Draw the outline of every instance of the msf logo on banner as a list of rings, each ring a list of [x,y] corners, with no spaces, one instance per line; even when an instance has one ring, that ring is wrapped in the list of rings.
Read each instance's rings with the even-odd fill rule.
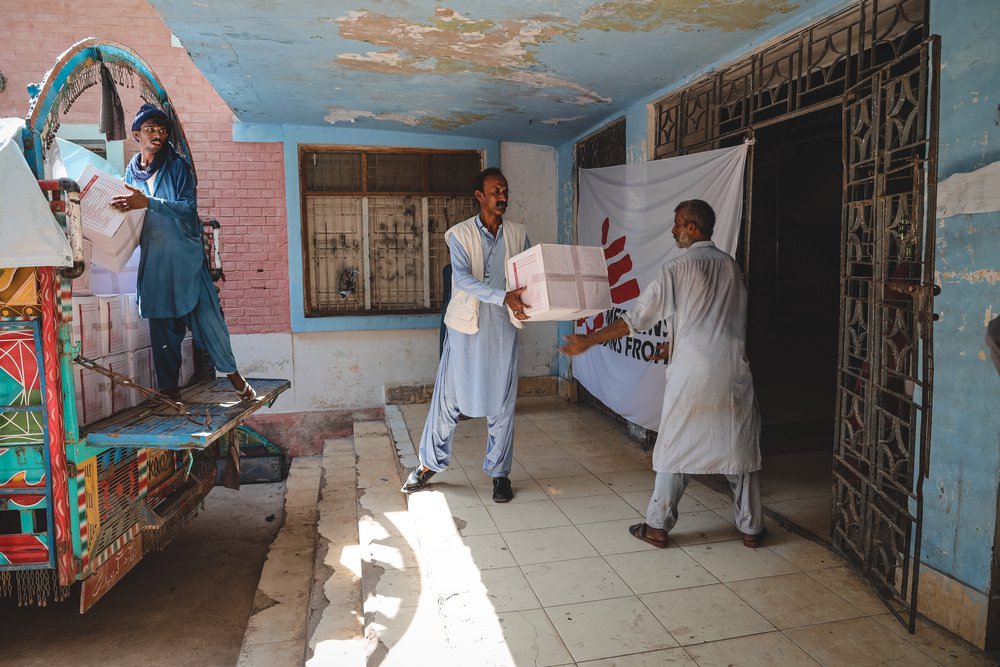
[[[629,276],[633,269],[633,262],[631,256],[626,250],[627,237],[622,235],[609,242],[610,220],[605,218],[602,225],[602,243],[605,259],[608,265],[608,276],[612,301],[616,306],[637,298],[641,291],[637,279]],[[653,359],[658,347],[657,343],[667,337],[668,324],[662,321],[640,336],[627,336],[602,344],[617,353],[629,357],[658,364],[666,363],[665,359]],[[588,335],[619,319],[626,310],[618,306],[592,317],[577,320],[576,325]]]
[[[627,237],[622,235],[609,243],[610,219],[606,217],[602,224],[602,232],[601,241],[604,252],[605,259],[608,265],[608,276],[612,303],[617,305],[630,301],[640,295],[640,287],[638,281],[633,277],[625,280],[626,276],[632,271],[633,267],[631,256],[626,250]],[[586,318],[576,321],[577,327],[584,327],[586,334],[590,334],[606,325],[611,323],[611,311]]]

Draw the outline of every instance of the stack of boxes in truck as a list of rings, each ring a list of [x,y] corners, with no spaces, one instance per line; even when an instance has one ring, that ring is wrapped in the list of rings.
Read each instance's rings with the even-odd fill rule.
[[[72,335],[74,343],[80,343],[80,355],[93,360],[99,365],[131,378],[140,386],[156,390],[148,320],[140,319],[136,293],[119,294],[73,294]],[[141,403],[145,398],[139,391],[125,387],[94,371],[78,365],[73,365],[79,425],[89,424]],[[182,346],[181,386],[187,385],[194,373],[193,341],[188,336]],[[74,281],[74,291],[89,291],[87,287]],[[95,274],[88,277],[93,288]]]

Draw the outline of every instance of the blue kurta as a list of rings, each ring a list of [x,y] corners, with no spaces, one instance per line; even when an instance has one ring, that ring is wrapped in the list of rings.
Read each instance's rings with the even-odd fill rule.
[[[207,272],[202,244],[202,230],[197,211],[195,180],[191,168],[180,156],[169,159],[155,174],[154,194],[149,193],[144,183],[135,182],[126,170],[125,182],[143,191],[150,198],[140,239],[141,252],[137,278],[137,295],[141,316],[147,318],[180,318],[194,310],[201,293],[202,272]]]
[[[501,411],[509,376],[517,373],[516,329],[510,321],[508,310],[503,302],[506,294],[505,263],[505,246],[502,223],[495,239],[476,216],[476,225],[483,248],[484,267],[483,282],[478,281],[471,273],[469,255],[455,236],[450,237],[449,245],[452,261],[452,272],[455,289],[465,291],[479,299],[479,331],[474,334],[465,334],[449,329],[447,333],[450,358],[449,371],[453,374],[459,406],[462,413],[471,417],[495,415]],[[530,246],[530,242],[526,237],[524,250]],[[510,254],[515,255],[524,249],[518,249]]]
[[[514,406],[516,398],[518,365],[516,331],[503,302],[506,294],[505,263],[505,247],[502,223],[495,239],[476,216],[476,225],[483,251],[484,273],[482,282],[471,274],[469,254],[454,235],[449,239],[454,287],[479,299],[479,330],[474,334],[464,334],[448,328],[430,407],[421,438],[419,456],[421,464],[434,471],[444,470],[450,463],[454,431],[460,413],[473,417],[487,416],[488,435],[483,470],[492,477],[508,477],[512,466],[513,449]],[[526,237],[524,250],[531,246]]]
[[[187,328],[192,331],[196,345],[208,352],[216,369],[227,374],[237,371],[228,329],[223,318],[217,292],[209,274],[202,243],[202,226],[197,213],[195,178],[191,169],[183,157],[170,157],[156,172],[151,193],[146,182],[136,182],[126,170],[125,182],[143,191],[149,199],[140,240],[141,251],[137,277],[137,297],[141,317],[150,319],[151,344],[158,385],[161,390],[177,388],[181,363],[181,344]]]

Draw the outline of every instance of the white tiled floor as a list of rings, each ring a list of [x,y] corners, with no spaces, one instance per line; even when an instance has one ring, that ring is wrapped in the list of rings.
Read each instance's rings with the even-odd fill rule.
[[[647,667],[655,665],[875,665],[994,664],[972,647],[936,627],[922,625],[919,634],[910,637],[840,557],[768,520],[769,540],[758,551],[745,548],[734,525],[730,499],[695,480],[691,483],[668,549],[658,549],[628,535],[626,527],[641,520],[653,479],[649,457],[590,410],[555,398],[519,399],[515,434],[514,501],[506,505],[493,504],[491,482],[481,469],[485,435],[484,419],[460,422],[451,469],[434,477],[429,488],[409,496],[409,513],[417,535],[391,535],[370,545],[384,571],[365,607],[375,612],[374,632],[387,649],[380,665],[586,665],[590,667]],[[829,531],[830,483],[820,453],[804,453],[766,459],[762,488],[765,504],[821,535]],[[412,442],[417,444],[426,414],[426,405],[402,407]]]

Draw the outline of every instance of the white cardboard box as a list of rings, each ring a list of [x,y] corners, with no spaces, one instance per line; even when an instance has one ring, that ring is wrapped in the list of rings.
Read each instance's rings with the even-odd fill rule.
[[[102,394],[107,415],[113,415],[132,406],[132,395],[133,390],[113,381],[105,377],[106,381],[102,387]],[[124,376],[131,377],[128,354],[123,352],[112,356],[106,357],[98,361],[100,365]]]
[[[83,235],[93,243],[93,258],[95,263],[116,273],[122,270],[138,245],[146,210],[140,209],[123,213],[112,208],[110,203],[114,196],[128,193],[122,180],[98,170],[92,165],[87,165],[78,180],[81,187],[81,207]]]
[[[73,296],[72,301],[72,336],[73,342],[81,343],[80,350],[80,355],[92,359],[96,359],[102,356],[100,329],[100,319],[98,303],[98,296]]]
[[[104,399],[104,394],[107,390],[104,386],[109,380],[105,377],[91,370],[78,365],[74,365],[74,387],[78,421],[81,426],[90,424],[108,416],[106,403]]]
[[[97,295],[100,324],[100,345],[103,356],[117,355],[127,351],[126,342],[126,324],[121,295]]]
[[[152,352],[151,348],[147,347],[128,352],[130,376],[136,384],[149,389],[156,389],[155,372],[153,367]],[[139,405],[145,400],[145,396],[137,390],[131,390],[131,406]]]
[[[120,294],[133,293],[137,291],[137,277],[140,254],[140,250],[136,249],[124,267],[117,273],[98,265],[94,266],[90,280],[92,293],[101,294]]]
[[[612,305],[606,265],[603,249],[599,247],[547,244],[538,244],[509,259],[506,265],[507,281],[511,288],[528,287],[522,294],[522,300],[529,308],[526,313],[532,321],[567,321],[591,316],[609,309]]]
[[[133,351],[148,348],[151,344],[150,337],[149,320],[140,317],[136,294],[121,294],[123,314],[125,322],[126,336],[126,350]]]

